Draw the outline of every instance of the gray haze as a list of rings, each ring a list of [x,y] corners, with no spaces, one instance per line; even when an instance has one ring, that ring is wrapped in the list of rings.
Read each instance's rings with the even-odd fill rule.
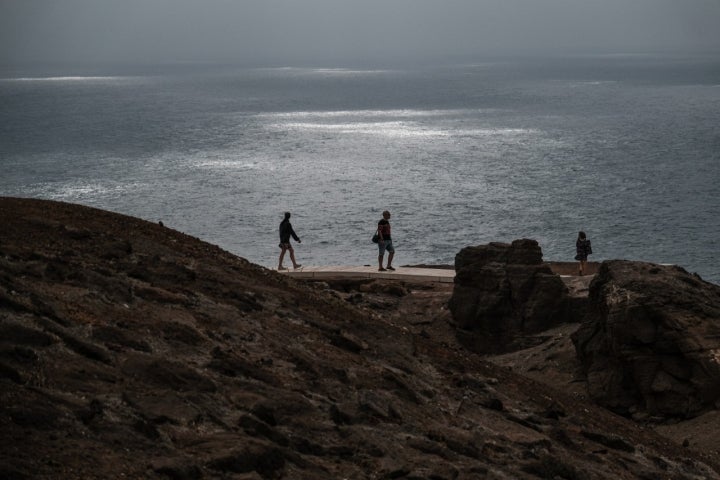
[[[143,62],[228,61],[251,62],[352,61],[446,58],[500,54],[564,53],[720,52],[720,0],[194,0],[0,0],[0,66],[29,62]]]

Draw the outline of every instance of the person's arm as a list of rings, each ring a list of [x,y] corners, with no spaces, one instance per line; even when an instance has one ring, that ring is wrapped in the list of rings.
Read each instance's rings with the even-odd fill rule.
[[[301,243],[301,241],[299,237],[296,234],[291,225],[290,228],[290,232],[293,239],[299,243]]]

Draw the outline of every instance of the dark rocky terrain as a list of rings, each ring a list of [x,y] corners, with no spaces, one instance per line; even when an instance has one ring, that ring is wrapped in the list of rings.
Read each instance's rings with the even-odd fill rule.
[[[453,286],[378,282],[303,283],[277,274],[172,229],[125,216],[74,205],[37,200],[0,197],[0,478],[317,479],[539,479],[720,479],[718,453],[708,442],[680,441],[703,429],[696,419],[660,425],[633,420],[596,405],[590,397],[570,338],[579,324],[556,322],[545,332],[534,327],[524,335],[538,339],[520,350],[484,355],[466,349],[448,307]],[[574,282],[568,295],[583,291],[588,283]],[[702,403],[704,418],[715,413]]]

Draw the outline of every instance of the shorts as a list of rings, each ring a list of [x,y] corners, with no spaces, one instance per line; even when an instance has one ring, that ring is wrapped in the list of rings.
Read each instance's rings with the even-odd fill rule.
[[[293,250],[293,248],[290,242],[286,243],[283,243],[281,242],[278,247],[282,249]]]
[[[394,253],[394,248],[392,242],[392,240],[386,240],[384,241],[379,241],[378,243],[379,251],[379,255],[384,255],[384,254],[386,250],[390,253]]]

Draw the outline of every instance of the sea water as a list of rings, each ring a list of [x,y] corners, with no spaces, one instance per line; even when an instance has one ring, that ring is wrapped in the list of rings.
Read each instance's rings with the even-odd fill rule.
[[[148,67],[8,68],[0,72],[0,195],[52,199],[92,206],[155,221],[218,245],[253,262],[270,267],[278,265],[278,225],[287,210],[302,243],[295,246],[298,261],[304,265],[377,264],[377,246],[369,242],[384,209],[390,210],[397,264],[453,264],[455,254],[465,246],[525,238],[538,239],[546,259],[572,261],[578,231],[584,230],[593,243],[592,261],[619,258],[676,264],[720,284],[720,57],[696,57],[620,55],[563,58],[503,59],[418,66],[294,66],[256,67],[193,65]]]

